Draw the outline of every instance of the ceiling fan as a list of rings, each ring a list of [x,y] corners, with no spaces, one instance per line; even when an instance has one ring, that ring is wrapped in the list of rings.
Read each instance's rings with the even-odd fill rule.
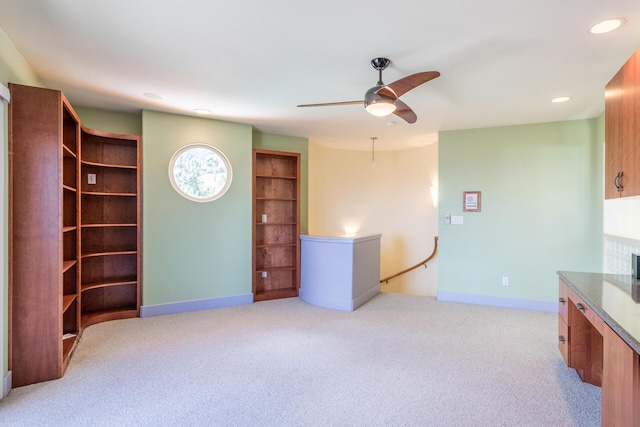
[[[415,123],[417,119],[415,112],[407,105],[398,98],[410,90],[420,85],[440,76],[440,72],[434,71],[422,72],[406,76],[386,86],[382,81],[382,71],[387,68],[391,61],[383,57],[371,60],[371,66],[379,72],[379,79],[376,85],[368,90],[365,94],[364,100],[326,103],[307,104],[297,105],[297,107],[311,107],[364,104],[366,110],[372,115],[381,117],[386,116],[392,113],[410,123]]]

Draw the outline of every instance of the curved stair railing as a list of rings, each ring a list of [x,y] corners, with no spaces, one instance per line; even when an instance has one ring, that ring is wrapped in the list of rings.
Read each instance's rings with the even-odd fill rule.
[[[380,280],[380,283],[388,283],[388,281],[399,276],[415,269],[421,266],[427,267],[427,263],[434,258],[437,252],[438,244],[438,236],[434,236],[434,248],[432,253],[426,259],[419,263],[400,272],[384,278]]]

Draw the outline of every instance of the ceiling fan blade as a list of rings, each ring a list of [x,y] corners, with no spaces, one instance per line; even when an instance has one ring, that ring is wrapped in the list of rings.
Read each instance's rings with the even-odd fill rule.
[[[359,101],[349,101],[341,102],[325,103],[307,104],[297,105],[297,107],[309,107],[330,106],[349,105],[364,104],[364,103],[363,99]]]
[[[376,92],[377,94],[387,96],[393,98],[398,98],[410,90],[420,85],[440,76],[440,73],[436,71],[429,71],[414,74],[403,78],[385,86]]]
[[[417,116],[413,110],[406,104],[400,100],[396,100],[396,109],[393,114],[401,118],[410,124],[417,122]]]

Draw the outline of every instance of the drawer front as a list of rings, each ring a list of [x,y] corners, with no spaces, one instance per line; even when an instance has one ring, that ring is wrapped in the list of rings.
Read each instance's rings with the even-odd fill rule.
[[[604,327],[604,322],[595,311],[592,310],[591,307],[586,304],[583,299],[579,296],[572,290],[568,289],[569,294],[568,296],[570,303],[574,304],[579,311],[584,315],[599,333],[602,335]]]
[[[569,329],[567,324],[560,315],[558,318],[558,347],[567,366],[570,366],[570,353],[569,349],[570,345],[569,336]]]
[[[559,296],[558,311],[560,316],[564,320],[565,324],[568,324],[568,315],[569,293],[569,287],[565,282],[560,279],[559,282]]]

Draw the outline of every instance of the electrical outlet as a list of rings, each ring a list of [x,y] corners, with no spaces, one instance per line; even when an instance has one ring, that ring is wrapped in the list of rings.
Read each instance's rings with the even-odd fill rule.
[[[505,277],[507,276],[503,277],[502,278],[502,285],[504,286],[508,286],[509,284],[509,277]]]
[[[88,175],[88,184],[96,184],[96,174],[90,173]]]
[[[267,277],[267,273],[268,272],[264,271],[261,273],[262,277],[262,278],[266,278]]]

